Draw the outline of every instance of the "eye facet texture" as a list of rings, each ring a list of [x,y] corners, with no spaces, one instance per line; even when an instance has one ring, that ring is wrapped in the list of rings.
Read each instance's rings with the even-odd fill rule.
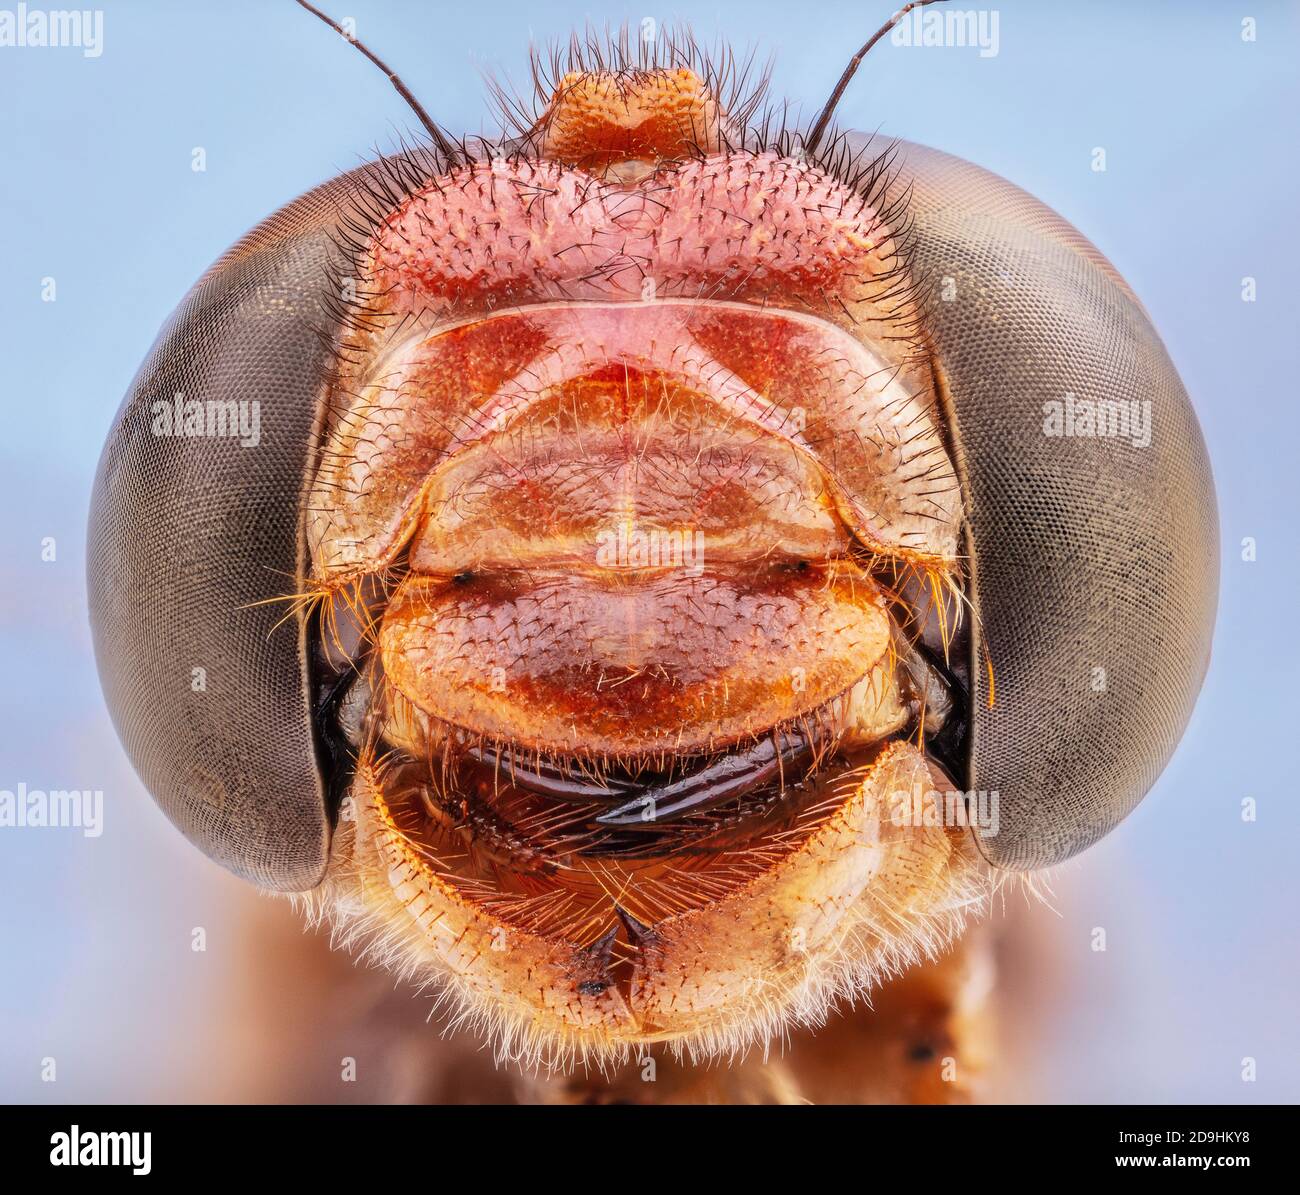
[[[936,290],[931,329],[951,399],[955,446],[964,482],[974,609],[969,789],[999,791],[1000,831],[979,841],[988,860],[1001,868],[1031,869],[1059,862],[1095,843],[1133,809],[1164,768],[1188,721],[1207,666],[1218,592],[1218,519],[1210,467],[1199,425],[1180,379],[1142,306],[1107,261],[1065,221],[1036,200],[990,172],[934,150],[908,145],[900,176],[912,180],[918,266]],[[1149,410],[1149,435],[1048,435],[1046,404],[1063,404],[1135,403],[1138,419]],[[982,648],[996,683],[992,708]],[[952,300],[941,298],[944,278],[956,286]]]
[[[334,180],[272,216],[218,261],[182,302],[133,382],[106,443],[95,485],[88,538],[88,587],[99,674],[116,727],[137,772],[172,821],[204,852],[239,876],[271,889],[304,890],[318,882],[325,869],[329,837],[325,790],[314,736],[305,619],[284,617],[288,606],[274,600],[299,589],[303,556],[301,504],[315,456],[319,397],[330,351],[319,330],[329,322],[320,305],[333,276],[327,267],[345,180]],[[178,393],[184,401],[259,404],[258,443],[247,447],[235,436],[155,435],[155,403],[173,404]]]

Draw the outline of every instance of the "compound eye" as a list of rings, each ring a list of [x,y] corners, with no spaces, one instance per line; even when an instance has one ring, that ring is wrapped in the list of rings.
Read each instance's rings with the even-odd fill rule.
[[[90,517],[87,578],[97,663],[115,726],[140,776],[164,810],[196,845],[230,870],[269,889],[304,890],[317,883],[325,871],[332,817],[328,751],[314,731],[321,689],[311,653],[312,620],[280,599],[301,590],[303,550],[300,508],[314,460],[323,382],[332,368],[332,311],[336,310],[338,221],[357,180],[345,175],[292,203],[247,236],[203,277],[165,327],[122,404],[101,458]]]
[[[936,288],[931,332],[966,504],[973,642],[967,784],[975,792],[998,792],[999,827],[979,837],[986,858],[1002,868],[1029,869],[1057,863],[1094,843],[1130,812],[1162,771],[1185,728],[1208,664],[1218,587],[1218,518],[1211,470],[1200,428],[1184,387],[1144,309],[1112,266],[1065,221],[1019,189],[982,169],[932,150],[909,146],[900,167],[911,183],[919,266]]]

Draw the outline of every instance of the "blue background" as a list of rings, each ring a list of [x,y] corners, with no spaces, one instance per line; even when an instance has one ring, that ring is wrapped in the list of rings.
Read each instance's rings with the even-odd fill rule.
[[[1299,805],[1289,773],[1296,730],[1297,294],[1297,6],[1255,3],[999,4],[999,55],[958,48],[877,47],[841,106],[841,122],[942,147],[1010,178],[1062,213],[1109,255],[1146,303],[1198,407],[1215,468],[1222,519],[1222,598],[1213,666],[1188,735],[1150,797],[1116,834],[1051,877],[1051,906],[1009,900],[1003,1013],[1008,1071],[999,1090],[1005,1099],[1253,1101],[1300,1097],[1300,1031],[1296,1028]],[[10,681],[0,689],[0,786],[103,788],[106,834],[89,841],[68,830],[0,830],[0,1098],[49,1100],[210,1096],[208,1018],[216,1015],[247,894],[184,844],[153,808],[120,752],[100,700],[85,621],[82,552],[90,479],[113,412],[161,323],[201,270],[253,224],[298,193],[392,142],[414,120],[380,74],[304,11],[283,3],[115,3],[105,6],[103,56],[87,60],[78,49],[0,48],[0,369],[3,393],[0,648]],[[775,53],[773,93],[814,109],[855,47],[889,12],[888,4],[682,3],[662,12],[620,4],[417,4],[332,0],[447,128],[491,131],[483,72],[527,82],[527,48],[583,25],[686,18],[700,35]],[[204,956],[189,951],[191,927],[205,925],[214,943]],[[58,1083],[39,1081],[45,1056],[58,1059]],[[1241,279],[1257,278],[1258,302],[1241,301]],[[1106,147],[1108,170],[1090,169],[1092,147]],[[1244,16],[1258,19],[1258,41],[1241,40]],[[1107,952],[1089,948],[1093,927],[1107,929]],[[1242,1082],[1242,1058],[1257,1059],[1258,1081]],[[56,278],[57,302],[41,301],[42,278]],[[1258,560],[1242,562],[1242,537],[1256,539]],[[45,536],[57,539],[57,561],[40,561]],[[191,171],[193,147],[205,147],[207,172]],[[1258,802],[1258,821],[1242,822],[1241,800]],[[220,1092],[237,1099],[248,1090],[232,1079]]]

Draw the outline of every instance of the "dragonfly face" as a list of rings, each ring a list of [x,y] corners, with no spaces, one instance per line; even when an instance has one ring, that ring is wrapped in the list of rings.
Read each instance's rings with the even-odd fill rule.
[[[189,297],[138,377],[104,453],[92,520],[91,593],[101,671],[118,726],[148,786],[184,831],[223,864],[265,886],[301,892],[372,938],[377,958],[441,984],[459,1010],[522,1059],[604,1057],[662,1040],[706,1057],[808,1022],[951,939],[999,869],[1046,866],[1107,832],[1149,787],[1181,733],[1203,673],[1215,600],[1213,495],[1195,416],[1140,306],[1103,259],[1059,219],[1001,180],[933,151],[842,137],[811,153],[798,136],[753,128],[754,101],[725,93],[708,62],[671,43],[645,58],[618,42],[568,61],[534,117],[499,144],[410,151],[335,180],[279,212],[221,260]],[[149,413],[175,396],[205,432],[207,403],[260,403],[260,446],[203,434],[159,436]],[[1147,436],[1054,434],[1052,402],[1108,419],[1148,412]],[[185,690],[195,666],[214,682]]]

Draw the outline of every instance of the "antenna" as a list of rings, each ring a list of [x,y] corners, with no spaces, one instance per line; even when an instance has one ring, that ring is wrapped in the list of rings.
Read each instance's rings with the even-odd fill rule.
[[[932,3],[937,0],[911,0],[900,9],[867,41],[847,65],[837,84],[813,125],[804,148],[809,153],[814,152],[826,130],[838,103],[861,62],[874,45],[913,9]]]
[[[389,66],[360,41],[346,32],[344,28],[323,12],[305,0],[296,0],[300,5],[330,27],[358,50],[385,74],[399,94],[411,108],[429,133],[439,151],[449,160],[453,160],[459,155],[445,133],[430,117],[399,77]]]

